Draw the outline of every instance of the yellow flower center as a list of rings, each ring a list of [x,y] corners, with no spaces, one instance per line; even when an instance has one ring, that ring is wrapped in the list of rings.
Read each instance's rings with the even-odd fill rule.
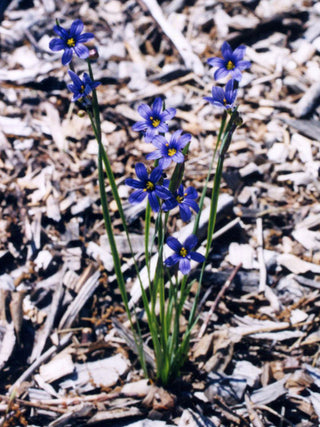
[[[227,101],[225,97],[223,100],[223,104],[226,105],[227,103]]]
[[[153,191],[154,189],[154,185],[151,181],[147,181],[146,186],[147,187],[143,190],[146,191]]]
[[[168,151],[168,156],[170,156],[170,157],[174,155],[177,151],[175,148],[169,148]]]
[[[83,85],[81,85],[80,92],[83,93],[85,89],[85,86]]]
[[[160,123],[160,120],[158,119],[153,118],[153,116],[150,116],[150,119],[153,127],[158,127]]]
[[[229,60],[226,66],[227,70],[232,70],[236,67],[235,66],[231,60]]]
[[[185,257],[187,256],[187,251],[183,246],[180,250],[180,256]]]
[[[75,40],[75,39],[71,37],[71,38],[68,39],[66,43],[67,43],[68,47],[74,47],[76,45]]]
[[[187,193],[183,193],[185,194],[182,196],[178,195],[176,198],[176,199],[178,203],[182,203],[184,199],[187,195]]]
[[[178,203],[182,203],[184,199],[184,197],[183,196],[179,196],[179,194],[176,198],[176,199]]]

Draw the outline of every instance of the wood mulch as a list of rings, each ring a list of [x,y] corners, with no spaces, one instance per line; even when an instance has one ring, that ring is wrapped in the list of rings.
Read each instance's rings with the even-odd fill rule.
[[[315,426],[320,424],[320,293],[320,182],[320,122],[320,3],[309,0],[183,0],[161,1],[152,0],[92,1],[16,0],[0,4],[0,237],[0,426],[255,426]],[[247,46],[246,57],[253,65],[244,74],[239,91],[239,110],[245,122],[234,137],[225,162],[217,228],[201,295],[201,318],[192,338],[190,357],[180,380],[165,389],[144,379],[133,350],[104,229],[99,198],[96,143],[87,117],[82,117],[77,106],[71,103],[66,68],[61,65],[61,55],[50,52],[48,46],[56,19],[67,26],[78,17],[84,21],[86,31],[94,32],[100,56],[93,65],[95,78],[103,83],[98,90],[101,108],[103,140],[110,156],[140,264],[143,269],[143,206],[130,206],[127,200],[130,190],[123,181],[134,173],[134,164],[152,149],[130,127],[139,118],[137,108],[141,102],[151,103],[157,95],[164,97],[167,107],[176,107],[177,115],[170,123],[171,131],[180,128],[193,135],[184,180],[201,191],[219,127],[220,112],[204,101],[214,83],[212,70],[206,64],[207,58],[218,55],[224,39],[234,48],[243,43]],[[110,209],[132,304],[140,305],[140,296],[117,209],[110,196]],[[189,226],[176,219],[169,223],[173,230],[188,234]],[[85,64],[76,60],[77,71],[85,71]],[[202,227],[205,231],[207,219],[205,210]],[[191,273],[196,277],[197,265]]]

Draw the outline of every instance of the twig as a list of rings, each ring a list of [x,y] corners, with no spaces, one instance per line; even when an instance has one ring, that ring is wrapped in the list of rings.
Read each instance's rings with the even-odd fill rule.
[[[196,74],[200,76],[204,74],[204,68],[202,63],[196,54],[194,54],[189,43],[188,42],[181,32],[171,25],[164,15],[159,5],[156,0],[137,0],[143,6],[144,5],[149,11],[154,20],[155,20],[164,33],[171,41],[173,43],[184,62],[187,68],[192,69]]]
[[[46,360],[59,349],[67,345],[72,335],[71,333],[62,338],[58,346],[54,345],[50,348],[37,359],[15,382],[10,388],[9,390],[9,394],[10,394],[24,381]]]
[[[22,399],[16,398],[13,399],[16,403],[26,406],[40,409],[47,410],[63,414],[67,412],[67,409],[63,409],[55,407],[50,406],[52,405],[45,404],[38,402],[27,401]],[[0,395],[0,399],[5,401],[8,402],[12,399],[9,397],[4,395]]]
[[[119,392],[110,393],[108,394],[104,392],[94,395],[85,395],[77,397],[73,397],[69,398],[68,397],[53,399],[47,399],[44,401],[46,405],[50,406],[55,406],[59,405],[66,406],[70,407],[71,406],[80,404],[84,402],[103,402],[115,399],[120,397],[121,393]],[[34,404],[34,401],[30,401],[33,402]]]
[[[249,416],[251,422],[253,426],[254,427],[263,427],[263,424],[258,416],[258,415],[254,409],[253,408],[252,403],[250,400],[249,396],[246,394],[245,395],[245,402],[246,406]]]
[[[262,218],[257,218],[257,238],[258,246],[257,250],[259,266],[260,275],[259,286],[259,292],[265,292],[266,285],[267,279],[267,273],[265,264],[264,260],[263,249],[263,231]]]
[[[229,276],[228,278],[219,292],[215,300],[212,304],[210,309],[206,316],[206,318],[201,327],[197,338],[201,338],[205,332],[211,317],[219,303],[220,300],[228,288],[231,284],[242,265],[242,263],[240,263],[232,272]]]
[[[70,328],[74,320],[77,316],[79,312],[90,297],[99,285],[100,270],[95,271],[91,266],[85,271],[83,276],[85,280],[78,294],[68,307],[68,308],[60,321],[58,329],[65,329]]]
[[[313,324],[313,321],[307,321],[303,322],[300,322],[293,324],[288,323],[290,322],[284,322],[284,324],[277,326],[265,327],[261,328],[257,328],[257,330],[253,331],[254,330],[246,331],[245,331],[241,333],[242,337],[260,333],[265,333],[269,332],[285,330],[289,328],[297,328],[301,326],[312,324]]]
[[[285,422],[290,426],[293,427],[296,425],[292,423],[292,422],[282,415],[280,414],[276,411],[265,405],[254,405],[254,408],[257,409],[263,410],[269,412],[280,419],[281,420]]]
[[[232,408],[231,408],[226,404],[221,396],[217,395],[213,398],[215,404],[216,404],[226,418],[234,423],[238,425],[244,425],[248,426],[250,425],[244,417],[235,413]]]
[[[272,290],[267,284],[267,271],[264,259],[263,248],[263,224],[262,219],[260,216],[257,220],[257,236],[258,246],[257,250],[259,266],[260,275],[259,286],[259,292],[263,292],[266,298],[270,303],[271,306],[275,312],[279,312],[281,308],[281,305],[278,299]]]
[[[115,318],[113,318],[112,321],[113,325],[115,328],[117,332],[126,342],[128,346],[135,354],[139,354],[138,351],[132,332],[130,330],[126,329],[124,325]],[[146,361],[154,370],[155,368],[155,362],[153,354],[151,350],[144,344],[143,345],[143,349],[145,356]]]
[[[241,218],[237,217],[225,225],[214,232],[213,236],[213,240],[217,239],[218,238],[225,233],[234,227],[239,223],[240,223],[240,219]],[[207,241],[204,241],[204,245],[206,242]]]
[[[41,354],[44,348],[49,335],[52,330],[57,311],[59,307],[60,302],[63,295],[63,276],[65,272],[65,268],[64,266],[62,271],[61,278],[54,293],[51,305],[51,307],[46,320],[44,326],[38,334],[37,333],[37,338],[35,346],[33,348],[32,353],[30,357],[30,362],[32,362],[38,358]]]
[[[182,85],[186,82],[192,80],[198,81],[197,77],[193,71],[188,74],[165,83],[161,85],[148,87],[143,89],[136,92],[131,93],[127,95],[127,102],[135,102],[147,98],[162,95],[170,90],[174,86]]]

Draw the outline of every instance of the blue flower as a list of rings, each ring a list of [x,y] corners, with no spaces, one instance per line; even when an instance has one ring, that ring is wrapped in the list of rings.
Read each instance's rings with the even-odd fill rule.
[[[163,103],[160,97],[157,97],[154,102],[151,108],[146,104],[142,104],[138,107],[138,111],[141,116],[145,120],[139,121],[132,126],[133,131],[143,131],[145,136],[145,142],[150,143],[155,135],[159,133],[164,133],[168,131],[168,126],[165,122],[171,119],[175,116],[176,112],[175,108],[170,108],[163,111]]]
[[[163,170],[161,167],[157,167],[148,175],[146,168],[142,163],[137,163],[135,167],[136,174],[139,180],[129,178],[125,180],[126,184],[136,189],[129,197],[129,202],[133,204],[138,203],[144,200],[147,195],[151,208],[154,212],[158,212],[160,209],[159,201],[158,198],[165,200],[173,196],[170,191],[162,185],[158,184],[159,181],[162,176]]]
[[[79,19],[73,22],[71,26],[70,30],[66,30],[59,25],[54,25],[54,32],[60,37],[52,39],[49,44],[49,48],[53,51],[57,51],[64,50],[62,58],[62,64],[65,65],[70,64],[74,52],[79,58],[86,59],[89,55],[89,49],[82,44],[85,43],[95,36],[91,33],[86,33],[80,34],[83,30],[84,26],[83,22]]]
[[[235,80],[240,81],[242,77],[241,71],[250,67],[252,63],[243,60],[243,55],[244,57],[246,47],[242,45],[236,48],[233,52],[229,44],[225,41],[222,46],[221,51],[224,58],[214,57],[207,60],[208,64],[214,67],[218,67],[214,74],[215,81],[221,79],[230,74]]]
[[[187,144],[191,139],[191,134],[185,134],[181,137],[182,130],[176,130],[172,135],[169,142],[162,135],[157,135],[153,138],[152,143],[157,149],[154,152],[147,154],[146,159],[151,160],[159,159],[159,165],[162,169],[166,169],[171,163],[173,161],[177,163],[182,163],[184,160],[184,156],[182,150]]]
[[[88,103],[87,99],[86,99],[89,93],[94,89],[101,84],[100,82],[96,82],[92,81],[88,74],[84,72],[83,79],[82,81],[79,76],[75,73],[73,71],[69,70],[68,72],[73,82],[72,84],[68,84],[67,86],[69,90],[74,93],[73,94],[72,101],[74,102],[78,100],[86,104]]]
[[[195,200],[198,196],[198,194],[194,187],[190,186],[185,191],[182,183],[178,189],[172,197],[164,202],[162,208],[165,211],[171,210],[177,206],[179,206],[180,215],[182,220],[185,222],[189,221],[192,213],[191,210],[192,208],[195,212],[199,212],[199,207]],[[165,180],[164,184],[165,186],[169,185],[169,180]]]
[[[225,90],[222,88],[213,86],[212,89],[212,97],[204,97],[204,99],[208,101],[213,105],[227,109],[231,109],[232,108],[237,96],[237,91],[238,90],[234,89],[234,85],[235,81],[233,79],[228,81],[226,85]]]
[[[174,237],[168,237],[166,242],[169,247],[174,250],[174,254],[168,257],[164,262],[167,267],[171,267],[179,262],[179,268],[181,272],[185,275],[189,273],[191,269],[190,259],[191,259],[201,263],[205,261],[205,257],[201,254],[191,250],[197,245],[197,239],[195,235],[190,235],[185,241],[183,245]]]

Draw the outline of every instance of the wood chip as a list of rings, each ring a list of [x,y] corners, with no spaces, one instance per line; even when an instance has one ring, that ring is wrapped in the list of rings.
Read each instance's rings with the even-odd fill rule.
[[[59,355],[46,364],[42,364],[39,371],[41,376],[44,381],[49,383],[57,380],[63,377],[72,373],[75,367],[70,354],[64,353],[65,354]]]
[[[75,372],[71,379],[67,379],[59,384],[64,389],[71,388],[72,390],[75,386],[81,393],[91,391],[98,388],[105,388],[114,386],[118,381],[120,376],[124,374],[129,369],[129,362],[123,355],[119,354],[112,357],[82,364],[72,364],[72,371],[68,373]]]

